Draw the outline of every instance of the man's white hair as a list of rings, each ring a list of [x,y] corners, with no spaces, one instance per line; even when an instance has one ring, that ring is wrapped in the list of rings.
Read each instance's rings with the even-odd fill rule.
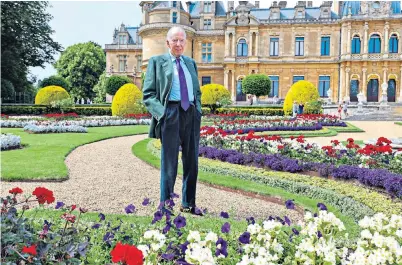
[[[173,26],[175,27],[170,28],[167,34],[166,40],[167,39],[169,41],[171,40],[173,35],[180,32],[183,33],[185,39],[186,39],[186,35],[185,30],[181,27],[177,26]]]

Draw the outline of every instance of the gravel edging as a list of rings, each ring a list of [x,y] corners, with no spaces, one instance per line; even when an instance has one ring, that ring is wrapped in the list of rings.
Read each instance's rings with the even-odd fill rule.
[[[69,179],[62,182],[2,182],[1,189],[1,196],[7,195],[9,189],[17,186],[23,189],[25,194],[30,194],[38,186],[43,186],[53,191],[56,201],[62,201],[67,204],[74,204],[87,208],[91,211],[99,211],[105,213],[124,213],[124,207],[131,203],[137,206],[137,215],[151,215],[155,208],[151,206],[144,207],[140,204],[146,196],[157,205],[159,198],[159,183],[160,171],[147,164],[132,154],[131,149],[133,144],[146,138],[146,135],[135,135],[104,140],[77,147],[67,157],[65,161],[69,172]],[[296,211],[288,210],[284,206],[262,199],[237,193],[203,184],[198,182],[197,189],[197,205],[202,208],[207,208],[212,215],[219,215],[222,210],[232,213],[231,217],[242,218],[252,216],[265,219],[270,215],[288,216],[293,221],[302,220],[302,215]],[[181,196],[181,180],[179,176],[176,182],[175,191]]]

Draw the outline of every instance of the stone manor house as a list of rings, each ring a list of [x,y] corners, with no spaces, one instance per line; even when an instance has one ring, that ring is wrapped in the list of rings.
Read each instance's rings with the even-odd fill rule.
[[[194,58],[198,66],[200,84],[216,83],[224,85],[230,92],[234,101],[246,101],[246,96],[241,91],[241,80],[248,74],[259,73],[268,75],[272,82],[272,88],[268,97],[284,98],[291,85],[299,80],[308,80],[318,87],[320,97],[331,97],[332,102],[349,101],[356,102],[358,94],[367,102],[379,102],[382,94],[386,94],[388,102],[402,102],[402,24],[401,1],[324,1],[319,7],[314,7],[311,1],[298,1],[296,6],[288,7],[286,1],[273,2],[269,8],[260,8],[260,1],[239,1],[237,6],[234,1],[208,1],[186,2],[186,8],[178,1],[141,1],[138,7],[142,9],[142,23],[137,27],[128,27],[123,24],[113,32],[113,43],[105,45],[107,61],[107,74],[112,75],[125,75],[133,79],[138,87],[141,87],[141,74],[145,73],[150,56],[167,53],[166,35],[169,28],[177,24],[185,29],[187,36],[187,44],[185,55]]]

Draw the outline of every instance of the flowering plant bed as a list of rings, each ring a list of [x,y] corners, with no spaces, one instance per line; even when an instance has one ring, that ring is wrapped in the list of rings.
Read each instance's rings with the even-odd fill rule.
[[[5,134],[1,133],[1,139],[0,137],[1,146],[1,150],[8,150],[21,148],[21,140],[20,136],[14,135],[10,133]]]
[[[43,116],[50,119],[52,118],[57,120],[70,119],[79,118],[79,115],[76,113],[74,112],[70,112],[72,113],[56,113],[44,114]]]
[[[38,124],[29,124],[24,127],[23,130],[29,133],[87,133],[87,128],[81,126],[73,125],[68,124],[68,123],[56,125],[51,123],[41,122],[36,123]]]
[[[131,218],[122,218],[112,221],[110,217],[100,213],[92,218],[84,218],[89,214],[85,208],[74,205],[66,205],[58,200],[53,214],[41,220],[34,215],[27,217],[23,214],[36,203],[42,206],[56,202],[53,192],[43,187],[37,187],[28,198],[18,199],[23,192],[19,187],[9,190],[10,195],[1,199],[2,252],[1,262],[45,264],[63,263],[78,264],[85,262],[92,264],[107,264],[111,262],[123,264],[239,264],[281,264],[285,265],[298,264],[354,264],[357,259],[365,264],[381,251],[387,264],[396,265],[402,262],[401,246],[402,242],[402,215],[387,216],[381,213],[371,217],[365,217],[358,223],[362,230],[356,245],[351,247],[346,245],[347,239],[345,232],[346,226],[334,214],[328,211],[326,205],[318,203],[316,212],[306,212],[303,221],[296,223],[285,216],[270,216],[265,220],[257,220],[252,217],[247,218],[247,226],[239,226],[226,212],[222,212],[211,227],[203,228],[195,223],[191,215],[178,213],[174,207],[175,199],[166,200],[164,212],[158,207],[150,223],[130,222]],[[134,215],[136,207],[131,204],[124,208],[127,215]],[[295,204],[291,199],[284,204],[289,209],[295,209]],[[144,207],[148,207],[149,201],[145,199],[143,203]],[[173,193],[172,198],[179,197]],[[24,233],[24,237],[16,236]]]

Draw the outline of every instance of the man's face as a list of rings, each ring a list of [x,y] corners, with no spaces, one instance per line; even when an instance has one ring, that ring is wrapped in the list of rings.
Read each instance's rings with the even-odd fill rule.
[[[183,54],[186,43],[186,40],[183,32],[177,32],[172,35],[170,40],[167,40],[167,45],[171,52],[173,56],[178,57],[182,55]]]

